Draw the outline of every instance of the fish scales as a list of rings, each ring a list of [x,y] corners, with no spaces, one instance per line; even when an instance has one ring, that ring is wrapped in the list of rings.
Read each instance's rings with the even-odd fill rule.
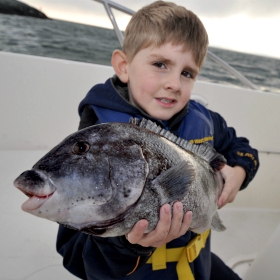
[[[140,120],[135,118],[128,123],[106,123],[92,126],[71,134],[36,163],[31,170],[24,172],[14,181],[14,185],[30,198],[22,206],[23,210],[37,216],[57,222],[65,226],[91,234],[106,237],[123,235],[129,232],[136,222],[140,219],[147,219],[149,223],[147,232],[154,229],[159,219],[159,209],[161,205],[169,202],[172,206],[175,201],[182,201],[184,212],[191,210],[194,215],[189,229],[199,234],[209,228],[221,231],[225,229],[217,214],[217,199],[223,188],[223,181],[220,170],[226,162],[223,156],[217,153],[210,144],[195,145],[170,133],[153,122],[145,119]]]

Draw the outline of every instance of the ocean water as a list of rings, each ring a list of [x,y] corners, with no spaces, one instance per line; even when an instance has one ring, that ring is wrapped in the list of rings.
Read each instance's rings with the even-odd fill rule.
[[[110,61],[113,50],[121,47],[113,30],[58,20],[44,20],[35,18],[11,15],[0,14],[0,51],[11,52],[41,56],[100,64],[110,65]],[[210,51],[217,55],[243,74],[247,78],[262,90],[280,93],[280,60],[278,59],[253,55],[210,47]],[[209,58],[207,58],[200,74],[199,79],[220,83],[231,84],[243,86],[235,77],[228,73]]]

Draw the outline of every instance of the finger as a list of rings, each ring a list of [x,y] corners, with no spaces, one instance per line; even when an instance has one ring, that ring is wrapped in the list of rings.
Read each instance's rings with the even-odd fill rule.
[[[192,218],[192,211],[187,211],[184,216],[183,219],[183,220],[180,231],[179,230],[179,235],[181,236],[185,234],[188,231],[191,224]]]
[[[184,213],[183,212],[183,206],[181,202],[178,201],[173,204],[172,218],[170,228],[168,235],[168,239],[171,240],[172,240],[175,238],[177,238],[182,225]]]
[[[222,192],[222,193],[219,198],[218,202],[218,206],[219,210],[221,208],[227,203],[228,199],[228,198],[230,194],[226,186],[225,186]]]
[[[171,210],[171,206],[168,204],[166,204],[162,206],[160,210],[160,219],[156,228],[157,234],[158,236],[161,231],[162,234],[162,239],[164,239],[168,233],[170,229],[172,219]]]
[[[143,220],[138,221],[134,226],[130,232],[126,235],[127,240],[132,244],[136,244],[137,243],[142,239],[145,232],[148,226],[148,221],[143,219]]]
[[[160,207],[160,219],[157,224],[156,228],[147,234],[145,234],[138,244],[145,246],[159,247],[166,243],[165,240],[168,234],[170,228],[171,222],[171,208],[169,204],[166,204]]]
[[[150,241],[155,247],[159,247],[165,243],[167,242],[164,242],[169,232],[171,224],[172,219],[171,210],[171,206],[168,204],[166,204],[162,206],[160,210],[160,219],[155,229],[151,234],[152,235],[147,237],[151,237]]]

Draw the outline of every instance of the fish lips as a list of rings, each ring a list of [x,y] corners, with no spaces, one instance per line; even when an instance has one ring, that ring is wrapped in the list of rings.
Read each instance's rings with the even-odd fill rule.
[[[56,188],[53,183],[51,179],[45,174],[41,171],[32,169],[33,170],[28,170],[24,172],[19,176],[15,179],[14,184],[19,190],[30,198],[21,206],[23,211],[29,212],[38,208],[47,200],[51,197],[56,190]]]

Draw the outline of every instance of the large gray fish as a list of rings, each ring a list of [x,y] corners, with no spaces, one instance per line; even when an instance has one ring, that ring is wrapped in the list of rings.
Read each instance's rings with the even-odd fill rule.
[[[92,126],[79,131],[69,136],[37,162],[32,169],[21,174],[13,183],[30,198],[22,205],[22,210],[37,216],[51,220],[68,227],[90,234],[107,237],[123,235],[129,232],[137,221],[144,218],[150,223],[147,232],[155,228],[159,218],[159,209],[161,205],[178,201],[183,203],[184,211],[191,210],[193,214],[190,230],[200,233],[210,228],[220,231],[225,229],[219,218],[217,211],[217,200],[223,188],[223,180],[219,170],[225,165],[225,159],[208,144],[194,145],[176,136],[147,120],[131,119],[130,123],[107,123]]]

